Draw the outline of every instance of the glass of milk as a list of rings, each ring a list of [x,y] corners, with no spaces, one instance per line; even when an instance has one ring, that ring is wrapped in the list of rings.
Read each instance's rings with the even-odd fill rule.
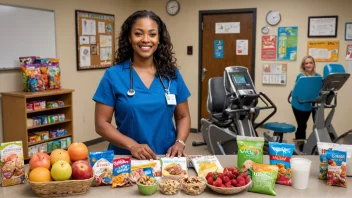
[[[309,179],[310,173],[311,164],[311,160],[306,159],[302,158],[292,158],[290,163],[291,165],[291,175],[292,187],[296,188],[297,189],[306,189],[308,186]]]

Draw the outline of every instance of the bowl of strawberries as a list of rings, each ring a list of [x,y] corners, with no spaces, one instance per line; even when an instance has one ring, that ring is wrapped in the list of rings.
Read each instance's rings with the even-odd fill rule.
[[[206,177],[207,182],[207,186],[214,191],[221,194],[234,194],[239,193],[243,191],[248,190],[251,185],[251,180],[250,176],[248,176],[246,172],[241,173],[237,167],[225,167],[222,173],[220,172],[209,172]]]

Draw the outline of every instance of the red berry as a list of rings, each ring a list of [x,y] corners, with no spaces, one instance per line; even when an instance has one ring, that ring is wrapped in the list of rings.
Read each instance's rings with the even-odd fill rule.
[[[231,182],[232,185],[235,186],[236,186],[238,182],[234,179],[232,179]]]
[[[230,181],[230,180],[227,176],[223,176],[223,183],[226,183]]]
[[[213,182],[213,177],[209,177],[207,180],[207,181],[209,185],[213,185],[214,181]]]
[[[237,182],[244,181],[246,180],[241,176],[239,176],[236,178]]]
[[[238,184],[239,187],[244,186],[245,186],[245,181],[240,181]]]
[[[228,168],[226,166],[223,171],[224,173],[227,172],[228,172]]]
[[[223,179],[223,175],[224,177],[223,173],[218,173],[218,179],[219,177],[222,181]]]
[[[248,184],[250,182],[250,178],[248,176],[245,180],[245,184]]]
[[[230,172],[229,171],[226,175],[230,180],[234,178],[232,173]]]
[[[242,173],[241,175],[244,179],[247,178],[248,175],[246,173]]]
[[[225,188],[225,185],[223,184],[222,183],[220,187]]]
[[[211,177],[213,178],[214,174],[213,172],[209,172],[206,176],[206,178],[207,180],[210,176]]]
[[[217,183],[218,181],[221,185],[223,182],[221,181],[223,180],[218,177],[216,180]]]
[[[213,182],[214,186],[219,187],[221,187],[222,183],[217,180],[216,182],[215,180],[214,184]]]
[[[229,182],[225,183],[225,187],[229,188],[232,187],[230,180]]]
[[[231,170],[232,174],[234,174],[236,176],[240,175],[239,174],[239,172],[237,168],[235,168]]]

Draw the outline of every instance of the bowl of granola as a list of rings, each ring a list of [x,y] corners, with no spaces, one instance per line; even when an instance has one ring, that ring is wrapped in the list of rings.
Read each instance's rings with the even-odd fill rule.
[[[157,181],[154,177],[146,176],[141,176],[137,182],[138,190],[140,194],[145,195],[150,195],[154,194],[157,190],[158,185]]]
[[[158,183],[159,189],[162,194],[169,195],[177,194],[180,189],[181,184],[180,184],[179,180],[167,177],[163,177],[159,179]]]
[[[203,193],[205,188],[206,188],[206,180],[202,177],[193,176],[189,176],[189,177],[184,178],[181,180],[182,190],[185,194],[192,195],[199,195]]]

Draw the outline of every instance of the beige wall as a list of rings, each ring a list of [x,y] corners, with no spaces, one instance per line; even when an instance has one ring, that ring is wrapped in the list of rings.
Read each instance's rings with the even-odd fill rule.
[[[179,0],[181,7],[179,14],[173,17],[168,15],[165,10],[166,0],[111,0],[93,1],[73,0],[57,1],[33,0],[29,1],[21,0],[0,0],[0,3],[8,3],[33,7],[51,9],[55,10],[56,16],[57,40],[57,54],[61,61],[63,87],[75,89],[74,98],[74,112],[76,141],[86,141],[98,137],[94,131],[94,103],[91,98],[104,71],[76,71],[76,64],[74,26],[74,10],[78,9],[115,14],[117,34],[124,19],[135,10],[146,9],[155,11],[164,21],[169,29],[181,72],[192,94],[189,100],[192,122],[192,128],[197,128],[198,102],[198,20],[199,10],[214,10],[244,8],[257,8],[256,74],[255,81],[257,90],[264,92],[274,101],[278,108],[278,112],[271,120],[291,123],[295,124],[294,117],[290,106],[287,102],[287,97],[294,84],[295,78],[299,71],[300,59],[306,54],[307,30],[308,16],[339,15],[338,34],[337,40],[340,40],[340,53],[338,63],[343,64],[347,70],[347,63],[344,57],[347,43],[344,39],[344,28],[345,22],[352,21],[352,13],[349,8],[349,0],[295,0],[249,0],[245,1],[239,0],[220,0],[216,1],[212,0]],[[271,9],[280,11],[282,16],[279,26],[298,26],[298,60],[289,62],[279,61],[288,64],[288,82],[286,86],[270,86],[261,84],[261,68],[262,62],[260,56],[261,27],[265,25],[265,15]],[[351,122],[348,114],[352,112],[352,108],[348,103],[352,95],[348,90],[352,90],[352,80],[349,80],[339,93],[338,106],[333,122],[336,130],[340,134],[352,128]],[[20,72],[9,72],[0,72],[0,92],[16,90],[21,88]],[[187,45],[192,45],[195,53],[191,56],[185,54]],[[321,74],[325,63],[317,63],[317,71]],[[272,27],[269,34],[277,34],[277,27]],[[0,134],[2,134],[2,128],[0,128]]]

